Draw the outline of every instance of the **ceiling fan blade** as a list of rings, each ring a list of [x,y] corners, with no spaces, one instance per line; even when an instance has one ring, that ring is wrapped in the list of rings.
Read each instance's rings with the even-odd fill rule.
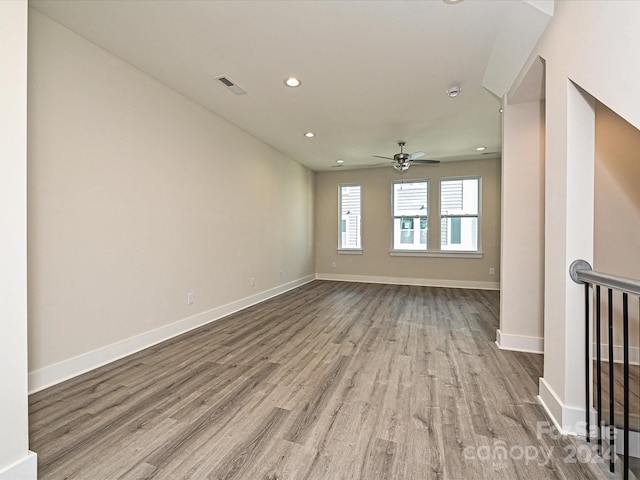
[[[419,158],[425,155],[426,153],[422,151],[417,151],[419,152],[415,152],[409,155],[409,160],[413,160],[417,158]]]
[[[384,159],[391,160],[393,161],[394,159],[390,157],[381,156],[377,155],[373,155],[373,157],[380,158]]]
[[[423,160],[412,160],[411,163],[420,164],[439,164],[441,160],[437,160],[425,159]]]

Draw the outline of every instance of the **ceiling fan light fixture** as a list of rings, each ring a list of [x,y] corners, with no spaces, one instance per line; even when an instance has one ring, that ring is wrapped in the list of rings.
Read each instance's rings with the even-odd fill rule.
[[[398,171],[403,172],[409,169],[410,165],[411,165],[410,162],[398,162],[393,165],[393,168],[397,170]]]
[[[295,77],[288,77],[284,82],[288,87],[292,87],[293,88],[297,87],[301,85],[301,81]]]

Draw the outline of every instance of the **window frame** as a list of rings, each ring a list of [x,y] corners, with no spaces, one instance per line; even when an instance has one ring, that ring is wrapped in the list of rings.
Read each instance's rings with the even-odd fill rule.
[[[391,240],[390,251],[391,255],[421,255],[428,254],[430,245],[429,238],[429,230],[430,204],[431,188],[430,179],[420,178],[414,179],[392,180],[391,185]],[[426,203],[425,207],[426,215],[408,216],[395,216],[395,184],[406,184],[408,183],[426,183],[427,188]],[[401,220],[404,218],[418,219],[418,224],[420,227],[422,218],[425,218],[426,227],[425,244],[425,249],[403,249],[395,248],[396,218]],[[421,228],[418,228],[418,235],[420,235]],[[412,229],[415,231],[415,227]]]
[[[438,205],[439,225],[439,252],[447,255],[482,254],[482,175],[471,175],[466,176],[441,177],[439,180]],[[465,214],[461,215],[454,215],[442,214],[442,186],[443,182],[461,180],[471,180],[474,179],[478,181],[477,193],[478,197],[477,203],[478,207],[476,215]],[[476,250],[467,250],[443,249],[442,240],[442,222],[443,218],[476,218],[476,237]]]
[[[338,244],[337,252],[347,254],[352,253],[356,254],[361,253],[363,249],[362,226],[363,211],[362,210],[362,193],[363,189],[361,183],[338,183],[338,222],[337,226],[338,230],[337,235],[337,246]],[[357,236],[359,239],[359,247],[344,247],[342,244],[342,192],[344,187],[359,187],[360,191],[359,207],[360,211]]]

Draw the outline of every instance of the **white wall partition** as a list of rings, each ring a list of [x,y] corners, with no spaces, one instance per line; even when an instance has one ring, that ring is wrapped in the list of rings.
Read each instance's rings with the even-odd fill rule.
[[[533,56],[544,58],[546,70],[545,275],[545,371],[540,386],[540,397],[556,421],[568,432],[576,432],[576,423],[584,419],[584,341],[575,341],[583,336],[583,289],[568,277],[568,267],[578,257],[592,262],[593,246],[594,98],[599,100],[635,126],[640,126],[640,90],[621,88],[620,80],[629,85],[640,82],[640,64],[636,60],[640,45],[640,33],[631,19],[640,17],[640,2],[595,1],[590,2],[558,2],[551,22]]]
[[[27,247],[26,243],[27,223],[26,217],[27,127],[27,2],[23,0],[0,1],[0,63],[2,70],[0,77],[0,129],[2,136],[0,143],[0,223],[2,230],[0,237],[0,453],[0,480],[35,480],[37,465],[35,454],[29,453],[28,428],[27,368]]]
[[[500,347],[506,349],[542,353],[543,349],[544,265],[544,101],[531,101],[526,103],[505,104],[503,116],[502,208],[501,271],[501,286],[500,329],[497,334],[497,342]]]

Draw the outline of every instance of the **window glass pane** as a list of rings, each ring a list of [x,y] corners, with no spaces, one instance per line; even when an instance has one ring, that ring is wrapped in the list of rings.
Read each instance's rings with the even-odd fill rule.
[[[440,211],[441,215],[478,215],[479,203],[479,196],[478,194],[479,178],[472,178],[470,179],[463,179],[445,180],[441,181],[440,204]]]
[[[394,210],[393,214],[395,217],[400,216],[416,216],[427,215],[428,193],[428,184],[425,180],[421,182],[414,182],[394,183]]]
[[[478,217],[446,217],[441,219],[441,250],[478,251],[478,235],[477,233]]]
[[[425,246],[426,249],[427,239],[427,217],[421,217],[420,220],[420,244]]]
[[[440,184],[441,244],[441,250],[478,251],[478,227],[480,178],[462,178],[458,179],[442,180]]]
[[[427,251],[427,238],[428,222],[427,218],[428,206],[428,180],[409,182],[393,182],[393,250],[422,251]]]
[[[414,243],[414,232],[411,228],[411,230],[402,230],[401,233],[400,243],[406,245],[408,244],[413,245]]]
[[[339,222],[340,231],[339,244],[338,248],[343,249],[361,249],[361,185],[340,185],[339,190],[339,211],[340,215]]]
[[[451,244],[461,244],[461,217],[454,217],[450,219],[451,227]]]
[[[411,218],[403,217],[398,217],[394,219],[394,233],[393,250],[418,250],[425,251],[427,246],[427,217],[415,217]]]
[[[409,244],[413,245],[414,241],[414,225],[413,218],[401,218],[401,230],[400,243],[405,245]]]
[[[360,215],[361,203],[360,196],[361,198],[361,189],[360,185],[350,185],[346,186],[341,186],[341,215],[347,215],[351,214],[356,215]]]

